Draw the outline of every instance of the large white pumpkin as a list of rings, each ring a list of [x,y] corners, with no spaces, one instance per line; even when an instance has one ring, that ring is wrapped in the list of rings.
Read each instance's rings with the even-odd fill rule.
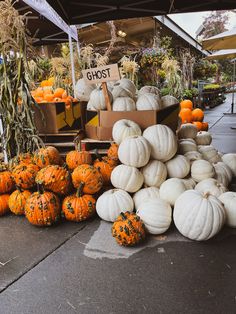
[[[184,154],[184,155],[189,161],[191,165],[195,160],[203,159],[203,158],[202,154],[197,151],[190,151]]]
[[[208,178],[199,182],[195,187],[195,191],[196,190],[204,194],[206,194],[207,193],[212,195],[218,197],[223,193],[227,192],[228,191],[226,187],[222,184],[217,181],[217,180],[212,178]]]
[[[83,78],[77,81],[75,88],[75,96],[78,100],[83,101],[89,101],[90,95],[92,91],[96,88],[96,85],[94,84],[86,84],[86,83]]]
[[[170,178],[161,184],[159,194],[160,192],[160,198],[164,200],[170,204],[172,206],[174,206],[176,200],[185,190],[186,192],[186,187],[184,183],[181,179],[175,178]]]
[[[214,196],[208,194],[204,195],[196,190],[188,190],[178,197],[175,203],[173,215],[175,225],[181,234],[190,239],[199,241],[203,240],[207,240],[211,238],[219,232],[223,226],[225,221],[225,210],[223,204]]]
[[[96,88],[91,92],[89,101],[87,105],[87,109],[90,110],[94,110],[96,111],[108,109],[106,107],[106,103],[103,91],[102,92],[102,88]],[[110,99],[111,103],[112,101],[112,95],[108,90],[108,95]]]
[[[167,174],[167,170],[165,165],[163,162],[156,160],[150,160],[148,164],[144,167],[141,170],[142,173],[144,177],[144,184],[147,186],[151,186],[160,187],[161,184],[166,180]]]
[[[215,163],[221,161],[221,157],[219,156],[218,152],[213,146],[209,145],[200,145],[202,146],[198,146],[198,150],[202,155],[204,159],[212,163]]]
[[[151,234],[161,234],[165,232],[169,227],[171,223],[172,218],[172,210],[169,204],[163,200],[157,198],[155,199],[151,199],[144,202],[139,207],[137,211],[137,214],[141,219],[144,223],[146,230]]]
[[[188,152],[193,151],[197,151],[197,146],[195,142],[192,138],[189,138],[185,139],[180,139],[178,142],[178,152],[183,155],[187,153]]]
[[[125,190],[126,191],[132,193],[136,192],[142,187],[143,183],[144,180],[143,175],[137,168],[129,166],[123,165],[117,165],[119,166],[115,167],[111,174],[111,182],[114,187]]]
[[[178,138],[181,139],[188,139],[190,138],[195,139],[197,135],[197,128],[194,124],[188,123],[184,124],[183,123],[178,131]]]
[[[124,78],[122,78],[122,79],[116,82],[113,87],[112,94],[114,99],[118,97],[129,97],[134,98],[136,93],[136,88],[134,84],[131,80]]]
[[[212,141],[212,137],[210,133],[206,131],[201,131],[199,132],[198,132],[196,137],[195,140],[198,146],[199,145],[210,145]]]
[[[137,110],[143,111],[144,110],[157,110],[161,109],[161,102],[160,97],[154,94],[149,93],[145,93],[140,95],[137,100],[136,105]]]
[[[96,205],[96,209],[98,216],[102,219],[110,222],[114,222],[117,218],[121,212],[125,212],[127,211],[132,212],[134,207],[134,205],[133,201],[131,197],[126,191],[119,189],[112,189],[103,193],[97,200]]]
[[[156,187],[149,187],[141,189],[134,194],[133,199],[135,207],[136,211],[142,203],[154,198],[160,198],[159,191],[160,190]]]
[[[205,179],[209,178],[213,178],[215,174],[215,172],[214,168],[211,163],[205,160],[197,160],[193,162],[191,166],[191,175],[193,179],[197,182],[199,182]]]
[[[113,103],[112,110],[115,111],[134,111],[136,110],[136,106],[134,100],[130,97],[116,97]]]
[[[112,131],[112,136],[115,142],[119,145],[123,140],[129,136],[135,135],[140,136],[142,133],[141,129],[138,124],[130,120],[125,119],[121,119],[114,123]]]
[[[196,182],[192,179],[194,178],[189,177],[185,177],[187,178],[182,179],[182,181],[184,184],[186,188],[186,190],[190,190],[195,188],[196,184]]]
[[[215,179],[219,182],[226,186],[227,187],[231,181],[233,175],[231,169],[223,162],[219,162],[214,164],[213,164],[215,171]]]
[[[158,124],[159,125],[155,125],[151,126],[144,130],[143,135],[149,142],[151,145],[151,158],[156,159],[164,162],[170,159],[176,154],[177,150],[177,140],[175,135],[172,130],[168,127],[167,126]]]
[[[145,166],[148,162],[150,157],[151,151],[151,147],[148,141],[142,136],[133,135],[128,137],[123,140],[119,146],[118,151],[118,157],[121,162],[122,163],[129,166],[137,167],[137,168]]]
[[[166,164],[168,176],[171,178],[182,178],[186,177],[189,173],[190,169],[190,163],[188,159],[182,155],[177,155],[165,163]]]
[[[224,204],[226,215],[226,224],[231,227],[236,228],[236,192],[228,192],[224,193],[219,196],[219,200]]]
[[[144,86],[139,90],[138,94],[139,96],[143,94],[148,93],[154,94],[160,97],[160,91],[157,87],[153,86]]]
[[[175,104],[178,104],[179,102],[174,96],[168,95],[164,95],[166,96],[161,97],[161,104],[162,108],[165,108]]]
[[[227,165],[228,165],[231,170],[233,174],[233,176],[236,176],[236,153],[227,153],[229,154],[224,154],[222,157],[223,162]]]

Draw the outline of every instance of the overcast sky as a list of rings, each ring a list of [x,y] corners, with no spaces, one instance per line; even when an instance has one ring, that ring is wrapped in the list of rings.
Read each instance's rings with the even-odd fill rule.
[[[202,23],[204,19],[208,14],[209,16],[209,12],[199,12],[197,13],[191,13],[177,14],[173,14],[169,15],[176,23],[186,31],[193,37],[196,38],[196,31]],[[236,13],[229,13],[230,17],[230,21],[228,26],[228,30],[234,27],[236,27]]]

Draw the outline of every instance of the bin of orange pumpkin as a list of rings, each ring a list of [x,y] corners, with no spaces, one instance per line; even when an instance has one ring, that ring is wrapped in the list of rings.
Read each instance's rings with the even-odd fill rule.
[[[55,134],[61,131],[79,130],[79,129],[83,128],[83,124],[82,113],[85,111],[81,109],[82,104],[72,97],[68,95],[66,91],[62,88],[57,88],[53,91],[48,85],[47,88],[41,86],[31,93],[36,103],[35,108],[35,123],[37,128],[40,133],[45,134]]]

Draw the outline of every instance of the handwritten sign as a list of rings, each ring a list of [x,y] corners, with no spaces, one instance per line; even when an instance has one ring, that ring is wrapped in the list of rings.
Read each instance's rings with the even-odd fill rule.
[[[112,65],[103,66],[95,68],[93,68],[85,70],[82,71],[83,77],[86,83],[89,84],[101,83],[111,81],[115,81],[120,79],[120,75],[119,70],[117,64],[110,64]]]

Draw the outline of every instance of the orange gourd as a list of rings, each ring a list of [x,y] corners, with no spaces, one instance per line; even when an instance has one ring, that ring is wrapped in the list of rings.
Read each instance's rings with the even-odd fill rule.
[[[9,207],[8,203],[10,195],[8,194],[4,194],[0,195],[0,216],[2,216],[8,213],[9,213]]]
[[[34,162],[41,168],[45,167],[51,164],[59,164],[60,160],[60,156],[59,152],[56,148],[52,146],[47,146],[49,147],[44,147],[35,152],[34,157]]]
[[[10,195],[9,200],[9,207],[10,211],[14,213],[16,215],[24,215],[24,207],[25,209],[26,200],[31,196],[31,192],[27,190],[21,190],[18,186],[16,190]]]
[[[54,95],[52,94],[48,94],[44,95],[44,100],[48,102],[53,102],[54,98]]]
[[[64,95],[65,90],[62,88],[56,88],[54,92],[54,97],[62,98],[63,93]]]
[[[208,122],[202,122],[202,129],[200,130],[204,131],[208,131],[209,127],[209,126]]]
[[[204,112],[199,108],[197,108],[193,110],[192,113],[192,120],[194,121],[198,121],[202,122],[204,118]]]
[[[193,104],[191,100],[186,99],[180,102],[180,108],[182,109],[187,108],[191,110],[193,109]]]
[[[198,121],[195,121],[191,123],[194,124],[197,128],[198,131],[201,131],[202,129],[202,122]]]
[[[192,121],[192,112],[191,110],[187,108],[182,108],[184,109],[181,109],[179,113],[179,117],[181,118],[182,124],[187,123],[191,123]]]

